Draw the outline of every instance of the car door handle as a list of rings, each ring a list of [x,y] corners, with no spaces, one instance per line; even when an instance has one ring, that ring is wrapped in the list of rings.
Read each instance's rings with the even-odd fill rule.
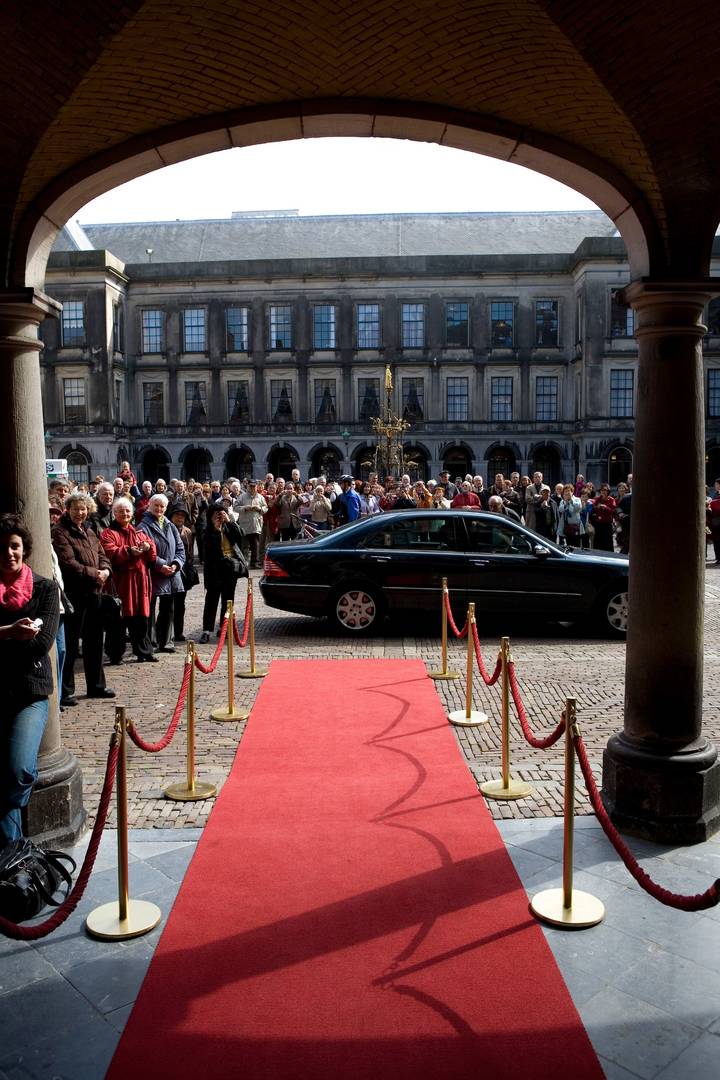
[[[388,556],[372,556],[371,559],[372,561],[381,562],[390,562],[391,558]]]
[[[472,566],[479,567],[485,567],[490,565],[490,560],[470,560]]]

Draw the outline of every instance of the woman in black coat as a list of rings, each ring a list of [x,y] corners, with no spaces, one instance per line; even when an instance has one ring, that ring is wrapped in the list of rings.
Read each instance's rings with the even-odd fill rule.
[[[3,691],[0,701],[0,847],[22,836],[21,810],[28,802],[37,774],[37,758],[48,715],[48,698],[53,689],[53,676],[49,655],[58,629],[60,598],[56,583],[33,573],[25,561],[32,551],[32,537],[17,515],[3,514],[0,518],[0,657],[3,673]]]
[[[237,523],[231,520],[224,507],[216,504],[211,508],[209,524],[205,534],[204,549],[204,585],[206,593],[203,615],[203,630],[200,640],[202,644],[208,642],[215,625],[218,603],[222,602],[221,614],[226,610],[227,602],[234,599],[236,585],[239,578],[248,576],[248,568],[242,553],[242,534]]]

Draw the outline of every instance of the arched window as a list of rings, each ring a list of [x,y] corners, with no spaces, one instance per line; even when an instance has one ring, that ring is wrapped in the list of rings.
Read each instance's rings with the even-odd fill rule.
[[[487,460],[487,481],[488,487],[494,483],[496,474],[501,473],[505,479],[509,478],[511,472],[516,471],[516,457],[512,450],[508,447],[496,447],[491,452]]]
[[[183,478],[186,480],[191,478],[202,483],[212,479],[211,467],[212,457],[209,451],[204,448],[193,448],[186,453],[183,462]]]
[[[611,450],[608,459],[608,482],[612,489],[616,487],[618,483],[627,481],[627,477],[633,471],[633,456],[631,451],[627,447],[621,446]]]
[[[448,472],[453,480],[456,476],[460,476],[464,479],[467,474],[472,472],[472,462],[470,454],[467,450],[461,447],[456,447],[447,451],[443,457],[442,462],[442,470]]]
[[[90,463],[85,454],[79,451],[73,451],[67,455],[68,475],[69,479],[77,483],[88,483],[90,478],[89,473],[89,467]]]
[[[148,480],[154,484],[158,479],[162,479],[168,482],[170,478],[170,470],[169,468],[170,458],[167,452],[161,447],[151,447],[143,453],[142,462],[142,480]]]
[[[532,455],[532,472],[538,471],[542,473],[544,482],[552,488],[558,483],[571,478],[563,476],[560,452],[553,446],[540,446],[535,449]]]

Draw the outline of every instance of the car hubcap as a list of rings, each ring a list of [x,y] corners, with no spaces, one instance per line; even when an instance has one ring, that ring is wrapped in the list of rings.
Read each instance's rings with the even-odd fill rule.
[[[608,601],[607,608],[607,616],[608,622],[612,628],[618,631],[626,632],[628,621],[628,595],[626,591],[615,595]]]
[[[368,628],[376,618],[377,610],[375,602],[371,596],[362,589],[346,591],[338,600],[336,607],[336,612],[339,622],[345,627],[352,630],[359,630]]]

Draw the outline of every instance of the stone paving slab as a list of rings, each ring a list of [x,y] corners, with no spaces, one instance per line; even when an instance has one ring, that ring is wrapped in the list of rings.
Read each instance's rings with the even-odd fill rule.
[[[545,735],[557,725],[566,697],[576,697],[579,719],[595,777],[601,779],[602,752],[610,735],[622,728],[625,645],[578,627],[515,620],[508,628],[520,687],[532,728]],[[268,609],[255,587],[255,630],[258,668],[275,659],[397,658],[422,659],[432,671],[440,666],[439,618],[386,624],[378,635],[352,640],[325,622]],[[212,800],[176,803],[163,797],[163,788],[172,782],[186,783],[186,732],[184,719],[171,746],[158,755],[129,748],[129,822],[134,828],[202,828],[212,808]],[[146,740],[154,741],[164,733],[172,713],[183,674],[184,646],[175,655],[161,654],[158,665],[137,665],[129,653],[120,666],[106,668],[106,679]],[[196,779],[215,783],[219,791],[229,771],[245,727],[244,723],[217,723],[209,719],[210,709],[227,704],[226,659],[223,655],[213,676],[196,673]],[[497,821],[562,815],[563,743],[548,751],[534,750],[525,743],[517,724],[513,723],[511,742],[511,775],[532,785],[535,796],[516,802],[488,802]],[[97,807],[114,717],[114,704],[81,698],[79,707],[62,712],[63,743],[78,757],[83,770],[85,802],[91,824]],[[500,686],[487,688],[476,671],[473,682],[473,707],[488,714],[489,722],[478,728],[453,728],[460,748],[477,783],[501,778]],[[708,737],[720,742],[720,570],[708,563],[706,579],[704,729]],[[466,694],[464,679],[434,682],[445,711],[465,710]],[[342,693],[342,687],[305,686],[299,677],[296,697],[287,706],[294,709],[315,708],[325,694]],[[200,585],[188,595],[185,635],[199,639],[204,592]],[[499,626],[478,621],[486,666],[492,671],[499,646]],[[235,678],[235,706],[250,708],[262,680]],[[452,640],[449,645],[449,667],[466,671],[466,644]],[[575,811],[580,815],[592,813],[578,776]],[[248,649],[235,652],[235,672],[249,669]],[[246,588],[242,582],[237,591],[238,621],[242,622]],[[214,651],[215,639],[198,650],[206,664]],[[81,669],[77,670],[78,694],[84,684]],[[116,823],[114,806],[109,824]]]

